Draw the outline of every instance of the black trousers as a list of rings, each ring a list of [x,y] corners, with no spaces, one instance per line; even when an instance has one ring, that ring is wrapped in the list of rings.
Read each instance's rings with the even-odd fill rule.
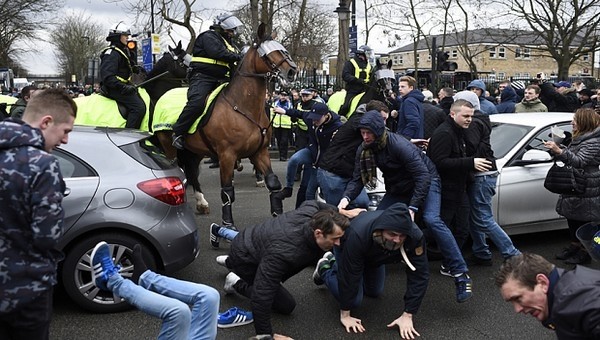
[[[274,133],[273,133],[277,141],[280,158],[281,159],[286,159],[287,161],[288,155],[288,148],[291,129],[281,128],[274,128]]]
[[[131,128],[140,129],[144,116],[146,112],[146,106],[141,96],[137,93],[130,95],[125,95],[120,92],[121,91],[109,89],[107,92],[108,97],[112,98],[120,105],[124,106],[127,112],[126,121],[126,128]]]
[[[207,78],[207,76],[199,73],[196,73],[189,78],[189,87],[187,93],[187,102],[173,128],[174,134],[177,135],[185,135],[189,129],[197,118],[200,116],[203,111],[208,94],[220,84],[219,80],[212,78]]]
[[[17,309],[6,314],[0,314],[0,338],[4,340],[48,340],[52,312],[53,288],[50,288],[32,301],[22,306]]]

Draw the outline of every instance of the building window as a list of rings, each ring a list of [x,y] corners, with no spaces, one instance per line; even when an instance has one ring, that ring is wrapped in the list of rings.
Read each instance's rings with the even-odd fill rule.
[[[497,78],[500,79],[504,79],[506,77],[506,73],[504,72],[498,72],[497,74]]]
[[[590,61],[590,57],[589,53],[584,54],[582,56],[582,60],[587,62]]]
[[[523,73],[522,76],[525,78],[530,78],[530,73],[526,72],[527,73]]]
[[[453,60],[454,59],[458,58],[458,50],[451,50],[450,56]]]
[[[418,64],[420,61],[420,54],[417,54],[416,57],[416,63]]]
[[[489,50],[489,57],[492,59],[496,58],[496,47],[490,47]]]
[[[504,47],[499,47],[498,50],[498,58],[506,58],[506,52]]]
[[[531,53],[530,48],[516,48],[515,53],[515,58],[518,59],[530,59],[531,55]]]

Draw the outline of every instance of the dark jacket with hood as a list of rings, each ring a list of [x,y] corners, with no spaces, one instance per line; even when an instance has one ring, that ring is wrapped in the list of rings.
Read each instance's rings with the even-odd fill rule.
[[[560,194],[556,208],[557,213],[566,218],[581,221],[591,222],[592,221],[600,221],[600,126],[593,131],[576,137],[575,136],[568,147],[559,155],[555,155],[556,159],[561,161],[578,169],[584,169],[584,177],[586,182],[584,195],[574,195]]]
[[[442,108],[427,101],[424,101],[422,106],[424,113],[424,137],[422,138],[429,139],[433,134],[433,133],[437,128],[440,125],[446,120],[447,115]]]
[[[319,211],[329,209],[337,211],[337,207],[311,200],[304,202],[298,209],[286,212],[276,218],[269,219],[261,224],[246,228],[232,240],[228,263],[235,273],[237,267],[246,272],[251,268],[255,270],[254,282],[246,282],[252,285],[251,303],[256,334],[273,334],[270,318],[273,300],[281,284],[307,267],[312,266],[323,256],[324,252],[317,244],[312,230],[309,225],[312,216]]]
[[[558,340],[593,340],[600,339],[600,271],[577,265],[574,270],[566,271],[556,267],[550,274],[550,285],[548,293],[548,302],[549,314],[548,319],[543,321],[543,326],[554,329]]]
[[[434,164],[425,156],[423,152],[404,137],[388,131],[386,145],[382,150],[373,149],[375,165],[382,171],[385,182],[386,192],[401,198],[411,207],[420,208],[428,193],[432,174],[437,175]],[[344,194],[350,201],[356,198],[364,186],[361,177],[360,156],[365,146],[363,142],[357,149],[356,153],[353,177],[346,188]],[[372,131],[378,139],[382,137],[385,130],[384,120],[378,111],[367,111],[359,121],[358,128],[366,128]]]
[[[453,97],[443,97],[440,101],[439,105],[444,111],[447,116],[450,112],[450,109],[454,101]]]
[[[386,250],[373,239],[373,232],[386,229],[401,233],[407,236],[403,246],[408,261],[417,269],[413,271],[406,265],[407,285],[406,292],[404,296],[404,311],[413,314],[417,313],[427,290],[429,279],[429,272],[425,241],[422,231],[411,219],[408,209],[404,203],[397,203],[384,210],[364,212],[353,219],[349,227],[342,238],[340,247],[336,249],[336,254],[340,254],[336,261],[338,268],[337,273],[341,310],[350,310],[358,293],[361,280],[365,268],[372,268],[391,263],[401,263],[405,259],[400,250]]]
[[[502,91],[500,95],[500,103],[496,105],[496,110],[497,108],[498,113],[515,113],[515,106],[518,101],[518,97],[515,91],[511,86],[506,86]]]
[[[468,181],[474,168],[474,157],[466,155],[466,145],[464,137],[465,129],[457,125],[451,117],[447,117],[446,121],[438,127],[431,138],[427,151],[427,155],[434,163],[442,180],[441,182],[443,199],[457,202],[461,202]]]
[[[347,179],[352,178],[355,161],[356,151],[362,142],[361,134],[357,126],[364,114],[366,109],[366,104],[361,104],[350,117],[347,122],[340,126],[330,144],[329,147],[322,156],[319,166],[322,169]]]
[[[128,48],[119,41],[111,42],[111,46],[104,50],[100,57],[101,61],[99,71],[100,83],[102,87],[102,90],[110,94],[118,93],[119,94],[125,90],[125,86],[129,83],[122,80],[127,80],[132,76],[133,68],[137,61],[131,60],[132,56]]]
[[[472,88],[476,88],[482,90],[482,94],[479,98],[481,111],[486,114],[494,114],[498,113],[496,107],[492,102],[485,98],[486,86],[482,80],[476,79],[471,81],[467,87],[467,90],[470,90]]]
[[[64,255],[55,248],[63,230],[63,210],[61,204],[65,187],[57,159],[44,150],[44,139],[41,131],[17,119],[9,118],[0,123],[0,189],[0,254],[0,314],[9,312],[30,302],[57,283],[57,265]]]
[[[398,124],[396,132],[408,138],[412,138],[417,139],[424,138],[424,116],[422,104],[424,97],[421,91],[414,89],[405,96],[399,98],[400,108],[398,112]]]
[[[491,147],[490,138],[492,127],[491,122],[488,115],[483,113],[479,110],[475,110],[475,114],[469,127],[464,134],[466,145],[467,155],[472,157],[485,158],[493,163],[489,171],[497,171],[497,168],[494,154]],[[477,171],[473,174],[477,175]]]

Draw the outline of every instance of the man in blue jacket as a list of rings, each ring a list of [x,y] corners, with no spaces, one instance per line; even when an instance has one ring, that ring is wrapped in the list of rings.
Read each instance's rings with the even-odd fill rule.
[[[485,98],[486,94],[486,84],[481,80],[477,79],[472,81],[471,81],[467,87],[467,90],[474,92],[478,96],[480,103],[480,110],[485,114],[494,114],[498,113],[495,105],[491,102]]]
[[[408,76],[402,76],[399,81],[400,107],[398,113],[398,120],[397,133],[412,139],[420,139],[424,138],[424,116],[422,104],[425,97],[420,90],[417,89],[417,82],[415,78]]]
[[[360,305],[364,296],[377,297],[383,293],[386,271],[385,264],[404,262],[407,279],[407,289],[404,295],[404,306],[401,315],[386,326],[391,328],[398,325],[400,334],[403,339],[413,338],[420,335],[413,326],[413,315],[417,313],[426,292],[429,280],[429,272],[423,233],[413,221],[406,205],[398,202],[387,209],[361,213],[352,220],[339,245],[334,246],[335,257],[329,252],[319,261],[313,278],[316,283],[325,283],[328,288],[340,304],[340,321],[348,332],[364,332],[365,328],[360,319],[350,316],[350,310]]]

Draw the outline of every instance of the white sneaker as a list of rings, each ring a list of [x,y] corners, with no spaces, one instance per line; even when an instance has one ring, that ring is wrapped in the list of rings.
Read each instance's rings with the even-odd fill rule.
[[[233,286],[241,279],[238,275],[233,272],[231,272],[226,276],[223,290],[228,294],[232,294],[236,292],[235,288]]]
[[[226,261],[228,257],[228,255],[219,255],[221,256],[217,256],[216,259],[217,264],[222,265],[220,266],[226,267]]]

